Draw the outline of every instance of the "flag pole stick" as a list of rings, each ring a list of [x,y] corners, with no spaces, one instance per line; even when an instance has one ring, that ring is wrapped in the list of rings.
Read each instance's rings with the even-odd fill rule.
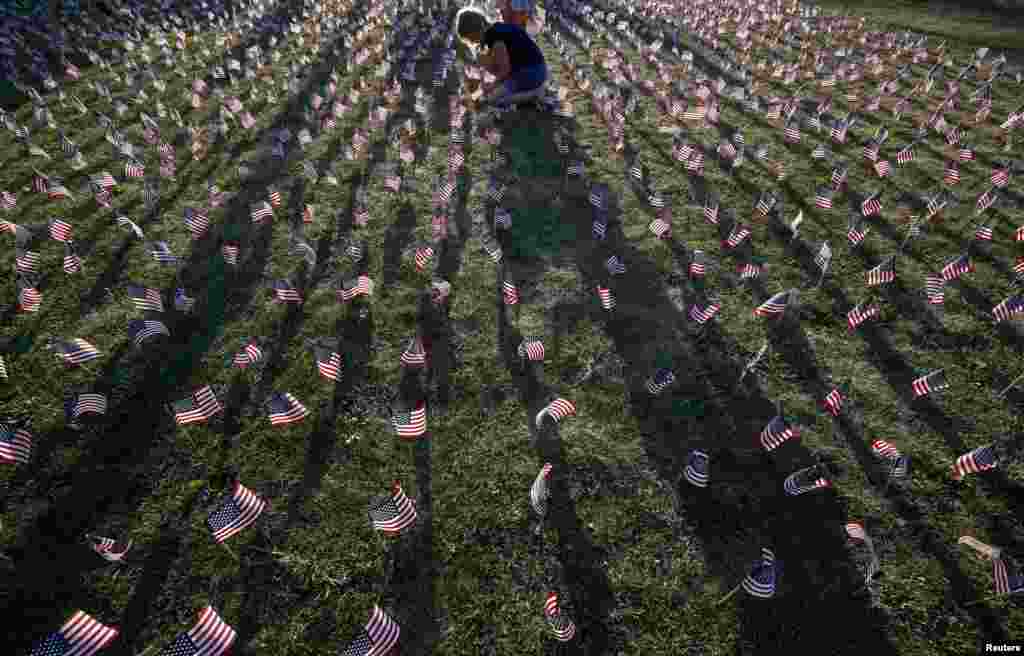
[[[240,562],[239,558],[231,548],[224,542],[219,542],[220,546],[222,546],[225,550],[236,562]]]
[[[1021,379],[1024,379],[1024,373],[1023,373],[1017,377],[1006,387],[998,394],[996,398],[999,399],[1003,398],[1005,394],[1009,392]]]
[[[732,597],[739,591],[742,586],[742,582],[734,587],[727,595],[714,604],[715,606],[719,606],[728,600]]]
[[[153,651],[153,649],[155,649],[157,645],[153,644],[148,647],[138,654],[135,656],[144,656],[149,653]]]

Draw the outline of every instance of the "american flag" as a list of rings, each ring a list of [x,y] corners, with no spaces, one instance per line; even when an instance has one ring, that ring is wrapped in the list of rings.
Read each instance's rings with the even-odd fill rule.
[[[952,186],[958,184],[961,180],[959,168],[959,163],[955,160],[947,160],[945,165],[943,181],[947,186]]]
[[[502,283],[503,300],[505,305],[516,305],[519,301],[519,295],[517,287],[513,282],[507,280]]]
[[[268,401],[267,406],[268,418],[272,426],[285,425],[298,422],[307,417],[310,413],[308,409],[294,396],[290,393],[274,392]]]
[[[314,351],[314,358],[316,362],[318,373],[329,380],[336,382],[340,381],[343,373],[343,362],[340,354],[333,350],[322,346],[315,346]]]
[[[543,344],[539,339],[533,338],[525,338],[516,349],[519,357],[528,359],[530,361],[543,361],[545,356],[545,350]]]
[[[625,265],[619,256],[615,255],[611,255],[605,262],[605,266],[610,275],[620,275],[625,273],[626,269]]]
[[[690,307],[689,318],[694,321],[699,325],[702,325],[714,318],[721,309],[721,304],[716,301],[712,301],[703,306],[695,304]]]
[[[556,640],[560,642],[569,642],[575,635],[576,627],[573,621],[569,618],[561,613],[558,603],[558,595],[554,592],[550,592],[547,596],[544,606],[544,614],[550,628]]]
[[[877,192],[864,201],[861,206],[861,211],[864,217],[868,217],[877,214],[881,211],[882,207],[880,200],[881,192]]]
[[[998,165],[993,171],[990,177],[990,181],[993,186],[1000,188],[1005,188],[1008,184],[1010,176],[1010,167],[1007,163],[1003,165]]]
[[[671,237],[671,228],[670,224],[659,218],[655,218],[649,225],[650,232],[660,239]]]
[[[789,302],[792,290],[777,293],[753,310],[753,316],[757,318],[774,317],[772,316],[782,315],[785,311]]]
[[[59,630],[51,634],[34,646],[29,656],[92,656],[113,642],[119,633],[117,629],[104,625],[87,614],[83,611],[79,610],[72,615]]]
[[[974,449],[968,453],[958,457],[952,467],[952,477],[956,480],[961,480],[965,475],[973,473],[978,473],[996,468],[998,464],[996,456],[991,446],[987,446]]]
[[[164,648],[159,656],[224,656],[228,654],[237,636],[236,631],[222,619],[212,606],[208,606],[200,611],[197,622],[188,632],[180,634],[173,643]]]
[[[533,509],[540,517],[544,517],[546,513],[548,500],[550,495],[548,484],[553,465],[549,463],[545,463],[531,486],[530,495],[530,502]]]
[[[16,252],[15,268],[17,273],[28,274],[32,274],[37,270],[40,260],[40,253],[25,250]]]
[[[183,211],[184,224],[191,234],[193,239],[199,239],[206,234],[210,224],[207,214],[201,210],[186,207]]]
[[[69,402],[68,414],[72,420],[77,420],[81,415],[88,414],[105,415],[107,411],[108,403],[107,399],[104,395],[96,393],[84,393],[78,395],[74,398],[73,402]]]
[[[105,560],[109,562],[120,562],[127,555],[133,544],[131,540],[123,541],[119,541],[111,538],[89,535],[85,535],[92,549]]]
[[[777,203],[776,197],[770,193],[762,193],[759,198],[756,205],[756,210],[762,217],[766,217],[771,211]]]
[[[193,392],[189,398],[175,402],[173,406],[176,425],[187,425],[193,423],[203,423],[224,410],[211,387],[207,385],[200,388]]]
[[[914,160],[915,156],[913,145],[909,145],[897,152],[896,158],[897,164],[901,166]]]
[[[723,242],[723,247],[730,248],[736,248],[751,236],[751,230],[742,224],[737,224],[732,227],[728,236]]]
[[[267,507],[268,503],[253,491],[236,481],[231,495],[224,498],[217,509],[210,514],[207,520],[207,524],[215,541],[221,543],[253,524]]]
[[[224,243],[221,248],[222,256],[226,264],[233,266],[237,266],[238,262],[239,248],[238,244],[228,243]]]
[[[929,303],[933,305],[942,305],[944,302],[944,296],[945,270],[942,275],[927,274],[925,280],[925,294]]]
[[[338,296],[339,300],[344,301],[352,300],[360,296],[371,296],[373,291],[373,282],[367,275],[362,275],[357,278],[344,281],[342,288],[338,292]]]
[[[963,275],[974,271],[974,266],[970,259],[969,254],[965,253],[955,258],[942,267],[941,273],[943,280],[948,282],[957,279]]]
[[[991,312],[996,323],[1011,319],[1024,312],[1024,295],[1016,294],[1005,299],[994,307]]]
[[[153,337],[160,336],[169,336],[170,334],[168,330],[164,324],[158,321],[140,320],[133,320],[129,322],[128,329],[129,338],[136,347],[140,347],[148,340]]]
[[[866,272],[866,283],[869,287],[893,282],[896,277],[895,264],[896,256],[892,255],[878,265]]]
[[[689,453],[686,465],[683,474],[687,481],[697,487],[707,487],[710,478],[709,473],[709,457],[703,450],[694,450]]]
[[[51,238],[57,241],[65,243],[71,241],[72,226],[69,224],[59,219],[55,219],[49,223],[48,227]]]
[[[899,458],[901,454],[896,446],[884,440],[876,440],[872,442],[872,451],[875,457],[885,460],[891,460]]]
[[[776,582],[776,572],[775,557],[773,551],[768,548],[762,548],[760,559],[752,564],[750,571],[742,582],[743,589],[751,596],[764,599],[772,598],[775,594]]]
[[[252,222],[257,223],[261,222],[265,219],[273,217],[273,211],[271,206],[267,201],[261,201],[263,202],[253,203],[251,207],[251,216]]]
[[[145,170],[143,165],[137,162],[129,162],[125,164],[124,171],[125,178],[143,178],[145,174]]]
[[[705,221],[713,225],[718,225],[718,202],[713,206],[709,203],[705,201]]]
[[[19,310],[23,312],[38,312],[41,306],[42,296],[38,289],[31,287],[25,287],[20,289],[18,302]]]
[[[944,370],[940,369],[916,378],[912,383],[912,390],[914,398],[918,398],[929,394],[934,391],[939,391],[950,387]]]
[[[416,249],[414,253],[414,263],[417,270],[422,272],[429,265],[433,258],[435,253],[433,248],[429,246],[424,246]]]
[[[108,171],[103,171],[90,177],[90,183],[103,189],[111,189],[116,186],[116,182],[113,176]]]
[[[837,166],[832,171],[830,179],[830,183],[834,190],[838,190],[846,183],[848,176],[848,168],[844,166]]]
[[[832,209],[833,205],[833,201],[832,197],[834,193],[834,190],[824,186],[817,189],[814,202],[815,202],[815,206],[821,209]]]
[[[340,656],[385,656],[389,654],[398,642],[400,635],[400,626],[382,610],[375,605],[368,622],[356,637],[345,647]]]
[[[32,454],[33,442],[31,433],[26,429],[7,423],[0,423],[0,462],[12,464],[28,464]]]
[[[855,522],[852,522],[845,524],[845,530],[848,536],[852,539],[865,542],[871,541],[862,524]]]
[[[869,301],[864,301],[856,306],[847,313],[847,319],[850,330],[854,330],[861,324],[869,319],[879,316],[880,310],[878,306],[870,303]]]
[[[838,416],[841,410],[844,398],[839,389],[834,388],[825,396],[822,402],[823,407],[833,416]]]
[[[413,525],[417,519],[417,513],[413,501],[406,496],[399,482],[394,481],[391,495],[378,497],[371,501],[368,510],[369,519],[373,528],[388,534],[396,534]]]
[[[54,347],[58,357],[62,359],[66,364],[73,365],[78,365],[99,358],[101,354],[98,349],[87,341],[80,338],[75,338],[70,340],[56,343]]]
[[[1017,594],[1024,591],[1024,578],[1014,566],[1012,574],[1003,558],[997,557],[993,559],[993,584],[995,593],[999,595],[1010,595]]]
[[[774,450],[790,439],[799,437],[799,432],[795,429],[781,416],[776,416],[769,422],[761,432],[760,437],[761,444],[765,450],[770,452]]]
[[[282,203],[282,196],[280,191],[272,187],[268,189],[268,197],[267,199],[271,206],[275,208],[280,206]]]
[[[737,270],[738,274],[742,280],[750,280],[758,278],[760,276],[762,268],[760,263],[751,261],[751,262],[744,263],[737,266]]]
[[[300,293],[290,281],[283,279],[273,281],[272,285],[275,295],[275,300],[279,302],[290,303],[302,303],[302,297]]]
[[[255,340],[245,340],[242,344],[242,348],[231,359],[232,364],[242,369],[258,362],[263,359],[263,351],[256,342]]]
[[[62,267],[64,272],[69,275],[77,273],[81,270],[83,263],[82,259],[75,251],[73,242],[67,242],[65,245],[66,249],[66,253],[63,259]]]
[[[127,285],[127,293],[136,309],[142,311],[163,312],[164,308],[160,291],[142,286],[133,284]]]
[[[156,262],[163,264],[173,264],[177,263],[178,259],[171,251],[167,243],[162,241],[150,243],[148,250]]]
[[[884,178],[890,175],[892,169],[890,163],[886,160],[882,160],[875,162],[874,169],[876,173],[879,178]]]
[[[562,419],[576,415],[576,406],[570,401],[563,398],[556,398],[537,413],[535,420],[536,427],[540,428],[544,417],[549,416],[555,423],[559,423]]]
[[[976,213],[979,214],[993,206],[999,198],[999,195],[996,187],[992,187],[980,195],[976,203]]]
[[[790,474],[784,481],[784,491],[789,496],[798,496],[813,490],[830,487],[831,484],[829,480],[818,475],[816,471],[816,467],[812,466]]]
[[[17,204],[17,200],[15,195],[7,191],[0,191],[0,209],[7,211],[15,208]]]
[[[833,253],[827,241],[822,243],[822,244],[818,252],[815,256],[815,263],[823,272],[826,271],[831,261]]]
[[[660,368],[646,381],[645,386],[648,392],[654,396],[658,396],[674,383],[676,379],[674,372],[667,368]]]
[[[425,365],[427,361],[427,356],[423,341],[419,335],[411,338],[406,348],[400,357],[400,361],[403,365],[411,367],[417,367]]]
[[[970,161],[975,159],[975,154],[974,149],[970,146],[965,144],[960,146],[958,153],[958,158],[960,162]]]
[[[416,406],[409,410],[399,411],[392,413],[392,424],[398,437],[405,439],[410,439],[417,438],[426,433],[427,427],[427,409],[425,401],[420,401]]]

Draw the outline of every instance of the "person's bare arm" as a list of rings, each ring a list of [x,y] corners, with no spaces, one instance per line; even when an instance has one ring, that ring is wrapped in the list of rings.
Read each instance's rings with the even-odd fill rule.
[[[509,56],[506,46],[503,42],[496,42],[491,50],[493,65],[492,73],[500,80],[504,80],[511,74],[511,68]]]

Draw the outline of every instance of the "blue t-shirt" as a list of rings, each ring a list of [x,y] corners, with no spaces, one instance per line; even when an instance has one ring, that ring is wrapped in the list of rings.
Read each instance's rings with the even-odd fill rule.
[[[512,73],[520,69],[545,63],[543,54],[539,48],[525,30],[515,25],[500,22],[492,25],[484,34],[483,44],[492,49],[495,43],[500,42],[504,43],[509,55],[510,65]]]

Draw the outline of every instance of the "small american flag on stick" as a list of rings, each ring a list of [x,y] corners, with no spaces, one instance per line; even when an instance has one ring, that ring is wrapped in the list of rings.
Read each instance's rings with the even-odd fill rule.
[[[552,463],[545,463],[532,484],[530,492],[530,500],[531,506],[538,516],[545,517],[550,491],[548,487],[548,483],[553,467]]]
[[[306,418],[310,413],[308,409],[293,395],[289,393],[274,392],[267,404],[268,418],[272,426],[285,425],[298,422]]]
[[[213,539],[218,543],[222,543],[253,524],[267,507],[268,502],[236,480],[232,493],[224,498],[217,509],[210,514],[207,520],[207,524],[212,533]]]
[[[187,632],[180,634],[173,643],[164,648],[160,656],[224,656],[228,654],[237,637],[236,631],[222,619],[212,606],[207,606],[199,612],[196,624]]]
[[[416,522],[417,516],[414,502],[405,494],[399,482],[394,481],[391,494],[375,498],[370,504],[368,510],[369,519],[373,528],[386,534],[396,535]]]
[[[560,642],[568,642],[574,638],[576,631],[576,627],[573,621],[562,613],[558,604],[558,595],[554,592],[550,592],[547,596],[544,606],[544,613],[550,629],[556,640]]]
[[[113,642],[119,633],[117,629],[104,625],[87,614],[83,611],[79,610],[72,615],[59,630],[51,634],[34,646],[29,656],[92,656]]]
[[[545,416],[549,416],[556,424],[566,417],[575,416],[577,410],[575,405],[570,401],[563,398],[556,398],[538,412],[535,418],[535,423],[538,430],[541,426]]]
[[[963,455],[959,456],[952,466],[952,478],[955,480],[961,480],[965,475],[973,473],[978,473],[996,468],[998,464],[995,453],[991,446],[987,446],[977,448]]]
[[[419,437],[426,433],[427,427],[427,409],[425,401],[419,401],[412,409],[408,410],[393,412],[392,417],[392,424],[395,430],[397,436],[403,439],[414,439]]]
[[[382,610],[375,605],[367,623],[355,638],[345,647],[340,656],[388,656],[397,644],[400,636],[400,626]]]

